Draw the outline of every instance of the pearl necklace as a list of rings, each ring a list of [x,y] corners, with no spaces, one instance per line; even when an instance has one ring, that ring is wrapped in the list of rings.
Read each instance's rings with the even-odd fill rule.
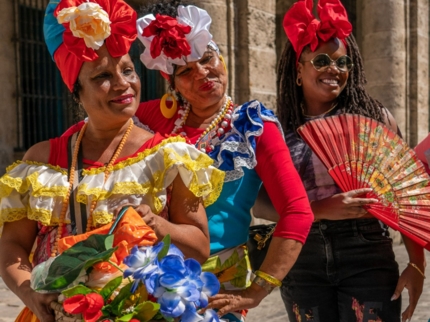
[[[231,121],[233,109],[233,104],[230,97],[226,96],[224,105],[213,120],[196,141],[195,146],[202,152],[208,153],[213,151],[215,142],[218,139],[231,128]],[[178,134],[186,138],[187,134],[183,128],[185,124],[189,114],[190,110],[190,104],[187,102],[183,108],[182,106],[178,112],[178,119],[174,122],[175,126],[173,130],[172,129],[172,134]]]
[[[69,187],[66,195],[64,199],[60,215],[58,227],[56,236],[54,244],[51,251],[51,257],[55,257],[57,254],[59,240],[61,239],[62,232],[67,211],[70,201],[70,197],[73,186],[74,179],[79,150],[82,139],[88,124],[87,122],[86,122],[80,132],[75,144],[70,171],[69,180]],[[113,165],[117,159],[120,154],[131,131],[133,127],[133,120],[130,120],[130,124],[124,134],[119,144],[105,169],[104,174],[104,183],[105,183],[113,169]],[[91,203],[88,217],[86,230],[87,232],[91,230],[92,213],[94,212],[97,203],[97,199],[93,199]]]

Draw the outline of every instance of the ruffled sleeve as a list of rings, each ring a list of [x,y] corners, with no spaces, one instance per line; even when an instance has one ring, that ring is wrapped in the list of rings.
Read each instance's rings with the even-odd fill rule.
[[[185,139],[178,137],[173,137],[163,141],[159,144],[138,154],[136,157],[128,159],[115,165],[109,177],[103,185],[105,167],[84,171],[84,177],[79,186],[77,197],[79,202],[89,205],[93,199],[97,199],[97,206],[93,214],[94,223],[103,224],[110,220],[113,214],[112,209],[118,207],[118,200],[125,200],[132,205],[145,204],[149,205],[154,214],[158,214],[165,208],[167,200],[167,189],[173,182],[178,174],[187,188],[196,196],[202,198],[206,207],[216,201],[222,189],[224,173],[212,166],[213,160],[205,154],[200,152],[194,147],[185,143]]]
[[[58,215],[61,211],[61,204],[68,191],[67,173],[61,168],[33,162],[18,162],[7,168],[6,174],[0,178],[0,226],[3,226],[4,222],[10,222],[19,220],[26,218],[37,221],[45,225],[50,225],[58,223],[59,219]]]
[[[165,208],[167,201],[168,189],[178,175],[193,194],[203,200],[205,207],[216,201],[222,189],[225,174],[212,166],[213,160],[192,146],[185,143],[184,139],[180,137],[172,137],[130,158],[115,164],[108,178],[104,183],[104,167],[88,169],[83,171],[84,176],[78,186],[76,195],[77,201],[87,205],[87,214],[93,199],[97,200],[96,206],[92,214],[93,225],[98,226],[111,222],[115,210],[124,205],[133,205],[148,204],[154,213],[158,214]],[[16,221],[25,218],[37,221],[44,225],[53,225],[58,224],[64,198],[67,194],[69,185],[66,170],[48,165],[25,162],[19,162],[10,167],[7,172],[0,180],[0,226],[5,222]],[[66,212],[65,223],[70,223],[70,213]]]
[[[209,155],[215,160],[215,166],[220,169],[226,172],[226,182],[234,181],[240,178],[244,175],[242,167],[249,169],[254,169],[257,164],[256,154],[255,153],[257,145],[257,138],[261,136],[264,130],[264,122],[273,122],[282,134],[282,128],[278,120],[272,111],[266,108],[263,104],[256,100],[246,103],[236,108],[232,116],[232,129],[223,137],[219,143],[215,145],[215,149]]]

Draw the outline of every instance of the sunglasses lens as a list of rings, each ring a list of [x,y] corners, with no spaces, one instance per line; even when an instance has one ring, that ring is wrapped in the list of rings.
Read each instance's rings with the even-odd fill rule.
[[[344,71],[350,71],[352,68],[353,64],[351,58],[347,56],[341,56],[343,57],[339,57],[336,61],[336,65],[339,70]]]
[[[331,62],[329,57],[327,55],[321,54],[319,55],[318,55],[312,60],[314,68],[318,70],[329,66]]]

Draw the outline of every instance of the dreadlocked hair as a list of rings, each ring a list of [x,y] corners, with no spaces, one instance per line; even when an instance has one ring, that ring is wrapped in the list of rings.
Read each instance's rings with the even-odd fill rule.
[[[166,15],[173,17],[177,17],[177,7],[183,4],[181,0],[147,0],[144,5],[141,6],[139,10],[139,17],[145,16],[145,15],[150,14],[157,15],[155,14]]]
[[[303,124],[305,120],[302,114],[300,105],[303,99],[303,93],[301,88],[296,83],[297,76],[296,61],[296,54],[290,42],[288,40],[285,46],[279,63],[277,77],[277,107],[278,117],[282,125],[285,132],[292,130],[296,132],[297,128]],[[370,96],[365,88],[366,80],[361,56],[357,44],[352,34],[346,38],[347,46],[347,55],[351,58],[354,65],[352,70],[350,71],[346,86],[337,99],[341,112],[344,113],[358,114],[369,117],[381,122],[384,121],[383,113],[384,107],[380,102]]]

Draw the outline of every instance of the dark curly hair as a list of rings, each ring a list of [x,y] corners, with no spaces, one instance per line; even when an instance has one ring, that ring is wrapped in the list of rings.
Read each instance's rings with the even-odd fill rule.
[[[183,4],[181,0],[148,0],[139,8],[138,13],[139,17],[141,17],[151,13],[154,15],[158,14],[171,16],[172,17],[177,17],[177,7]]]
[[[302,114],[300,105],[303,99],[302,89],[296,83],[297,74],[296,65],[296,54],[290,42],[288,40],[285,46],[279,63],[277,75],[277,113],[280,121],[283,127],[284,131],[292,130],[296,131],[298,127],[304,124],[304,118]],[[372,118],[381,122],[384,120],[383,113],[384,108],[382,104],[367,93],[365,86],[367,82],[364,72],[362,59],[354,36],[352,34],[346,39],[347,45],[347,55],[351,57],[354,66],[349,75],[347,85],[338,97],[338,105],[341,109],[342,113],[349,113],[358,114]]]
[[[82,89],[82,86],[78,78],[74,84],[72,92],[70,94],[69,106],[72,112],[73,121],[76,122],[80,121],[86,117],[86,113],[84,109],[81,107],[80,102],[80,93]]]

